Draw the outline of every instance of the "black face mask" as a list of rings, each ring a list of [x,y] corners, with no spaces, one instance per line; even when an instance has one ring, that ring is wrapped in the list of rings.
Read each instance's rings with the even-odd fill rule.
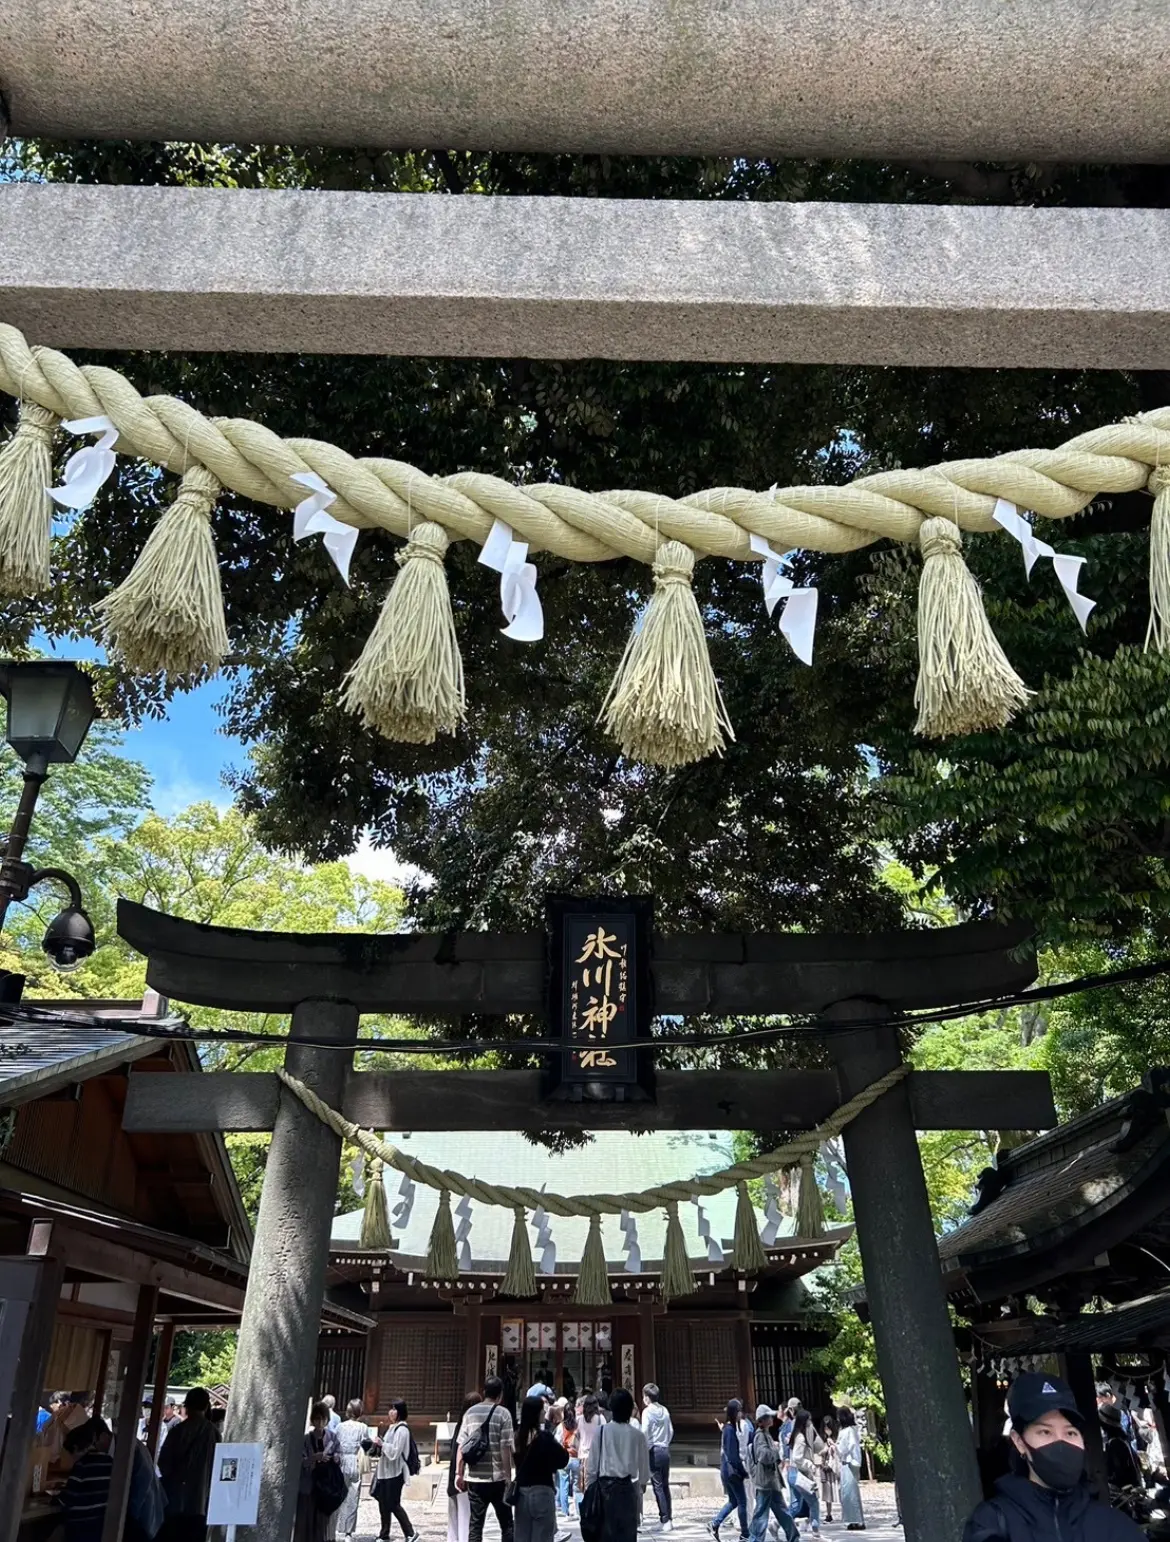
[[[1083,1476],[1085,1465],[1085,1453],[1083,1448],[1066,1441],[1058,1441],[1039,1447],[1033,1447],[1025,1441],[1029,1462],[1038,1479],[1047,1487],[1055,1491],[1067,1491],[1076,1486]]]

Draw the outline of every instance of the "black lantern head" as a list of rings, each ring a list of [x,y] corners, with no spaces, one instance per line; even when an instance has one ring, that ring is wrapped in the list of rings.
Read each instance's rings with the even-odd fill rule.
[[[8,703],[6,739],[26,764],[34,756],[41,756],[47,764],[73,763],[97,714],[90,677],[73,662],[31,661],[0,665],[0,692]]]

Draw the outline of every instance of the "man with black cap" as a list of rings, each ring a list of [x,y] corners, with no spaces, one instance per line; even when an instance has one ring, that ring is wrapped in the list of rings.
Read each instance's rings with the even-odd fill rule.
[[[1091,1499],[1085,1475],[1084,1420],[1065,1381],[1043,1373],[1024,1373],[1013,1383],[1008,1400],[1012,1442],[1020,1471],[997,1480],[994,1497],[978,1505],[964,1529],[963,1542],[1145,1542],[1144,1534],[1127,1516]]]

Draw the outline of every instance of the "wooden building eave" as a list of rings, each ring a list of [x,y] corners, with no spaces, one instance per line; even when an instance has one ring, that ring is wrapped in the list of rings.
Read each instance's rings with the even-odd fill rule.
[[[455,1301],[466,1298],[506,1305],[520,1313],[535,1303],[558,1305],[570,1300],[578,1269],[572,1262],[561,1265],[554,1275],[537,1275],[538,1296],[522,1303],[498,1295],[507,1266],[506,1261],[486,1261],[449,1282],[428,1279],[425,1257],[363,1250],[347,1243],[331,1245],[328,1278],[331,1284],[362,1288],[368,1292],[369,1310],[410,1310],[412,1296],[417,1292],[421,1309],[437,1298]],[[714,1287],[725,1286],[739,1293],[738,1282],[746,1280],[751,1290],[761,1282],[797,1279],[832,1261],[841,1246],[853,1235],[853,1226],[840,1226],[818,1238],[783,1238],[783,1245],[767,1248],[768,1267],[753,1276],[742,1276],[727,1265],[716,1268],[700,1258],[690,1261],[701,1294]],[[610,1264],[610,1286],[618,1299],[643,1299],[659,1292],[661,1261],[648,1261],[639,1274],[626,1273],[619,1262]]]
[[[944,1285],[952,1301],[976,1306],[1044,1290],[1124,1301],[1160,1286],[1170,1268],[1170,1131],[1167,1113],[1170,1097],[1164,1073],[1152,1072],[1145,1087],[1013,1151],[1000,1170],[984,1175],[983,1192],[968,1221],[939,1240]]]
[[[0,1216],[24,1224],[29,1255],[60,1257],[69,1273],[80,1278],[109,1279],[132,1284],[154,1286],[177,1300],[171,1310],[159,1313],[193,1325],[203,1320],[232,1323],[240,1319],[247,1282],[247,1266],[228,1254],[180,1236],[97,1210],[48,1199],[44,1196],[0,1188]],[[326,1299],[322,1312],[322,1328],[365,1332],[373,1323],[367,1316]]]

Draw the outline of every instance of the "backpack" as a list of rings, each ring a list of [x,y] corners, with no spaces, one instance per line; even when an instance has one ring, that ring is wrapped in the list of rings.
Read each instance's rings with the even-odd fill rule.
[[[348,1487],[346,1479],[338,1463],[331,1461],[318,1464],[313,1470],[313,1486],[312,1491],[315,1509],[319,1514],[328,1516],[333,1514],[340,1508],[346,1497]]]
[[[477,1466],[490,1456],[491,1449],[490,1436],[490,1422],[498,1408],[493,1407],[480,1425],[474,1436],[463,1449],[465,1467]]]
[[[410,1433],[408,1451],[406,1457],[407,1472],[412,1476],[418,1475],[421,1469],[421,1462],[416,1442],[414,1436]]]

